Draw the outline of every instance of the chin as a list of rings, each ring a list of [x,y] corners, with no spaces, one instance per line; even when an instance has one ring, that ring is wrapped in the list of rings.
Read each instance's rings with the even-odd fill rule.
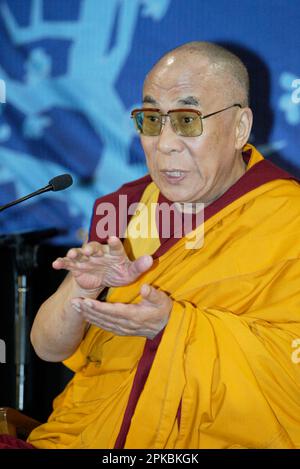
[[[161,192],[169,201],[174,202],[183,203],[187,203],[191,200],[190,199],[188,196],[184,196],[184,195],[177,192],[176,189],[171,191],[165,190],[162,189]]]

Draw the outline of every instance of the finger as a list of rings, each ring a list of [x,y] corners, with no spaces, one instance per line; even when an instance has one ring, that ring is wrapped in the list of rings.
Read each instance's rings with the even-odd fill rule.
[[[116,303],[102,302],[97,300],[89,299],[76,298],[75,300],[79,303],[82,309],[86,309],[98,313],[116,318],[122,318],[126,320],[132,316],[137,314],[139,308],[138,304],[130,304]]]
[[[93,309],[85,305],[86,306],[80,307],[76,306],[76,310],[82,313],[84,320],[90,323],[107,330],[112,330],[118,333],[123,330],[126,335],[130,332],[133,334],[137,331],[137,324],[129,318],[123,318],[115,315],[109,314],[104,314],[98,310]]]
[[[62,258],[57,258],[56,260],[52,262],[52,266],[53,268],[58,270],[63,268],[64,263]]]
[[[162,303],[163,297],[163,293],[158,290],[152,286],[151,286],[147,284],[143,284],[140,291],[142,298],[150,302],[155,305],[159,305]]]
[[[131,336],[136,335],[135,332],[130,329],[125,328],[121,327],[121,328],[115,326],[108,323],[104,323],[100,322],[95,319],[95,320],[90,321],[90,323],[99,328],[118,336]]]
[[[116,318],[111,316],[105,316],[98,312],[96,313],[92,310],[83,310],[82,313],[85,320],[91,323],[97,323],[102,326],[104,325],[110,327],[119,328],[123,328],[134,331],[136,329],[135,325],[128,320]]]
[[[102,256],[103,254],[102,250],[102,246],[100,243],[96,242],[91,242],[81,248],[72,248],[67,252],[66,257],[66,258],[71,259],[74,261],[78,261],[80,262],[89,260],[90,255],[91,256]]]
[[[84,255],[89,256],[98,255],[102,256],[103,254],[103,246],[99,243],[95,241],[92,241],[83,246],[81,250]]]
[[[145,255],[140,257],[134,261],[130,263],[128,270],[131,275],[135,278],[148,270],[149,270],[153,263],[153,257],[149,255]]]
[[[81,255],[81,248],[72,248],[67,252],[66,257],[74,260],[75,259]]]
[[[99,307],[99,311],[103,314],[114,317],[115,318],[124,318],[125,320],[133,314],[136,313],[136,309],[137,305],[120,303],[116,303],[102,302],[95,300],[93,303],[92,308],[98,309]],[[86,300],[88,304],[88,302],[90,300]],[[95,307],[95,303],[96,304],[96,308]]]
[[[57,270],[64,269],[71,269],[73,266],[74,268],[74,262],[69,260],[65,258],[58,258],[52,263],[52,267]]]
[[[109,254],[113,256],[123,256],[125,255],[127,257],[122,243],[119,238],[118,238],[114,236],[110,236],[108,239],[109,250]]]
[[[106,330],[111,331],[120,335],[134,335],[136,331],[136,327],[132,326],[129,321],[122,320],[118,320],[115,318],[104,316],[98,313],[96,314],[92,311],[83,310],[82,313],[84,320],[91,324]]]

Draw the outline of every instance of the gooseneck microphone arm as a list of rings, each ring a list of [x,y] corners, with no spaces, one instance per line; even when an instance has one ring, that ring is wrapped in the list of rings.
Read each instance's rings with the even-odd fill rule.
[[[52,189],[48,186],[45,186],[45,187],[38,190],[25,196],[0,207],[0,211],[2,211],[10,207],[26,200],[47,191],[51,190]]]
[[[70,186],[73,182],[72,177],[68,174],[63,174],[58,176],[57,176],[50,180],[48,184],[48,185],[33,192],[23,197],[13,201],[7,204],[0,206],[0,212],[10,207],[29,199],[37,195],[50,191],[58,191],[63,190]]]

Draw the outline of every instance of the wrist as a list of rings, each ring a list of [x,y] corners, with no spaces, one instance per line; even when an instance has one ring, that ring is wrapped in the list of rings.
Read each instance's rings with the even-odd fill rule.
[[[101,287],[93,289],[86,289],[82,288],[77,285],[72,292],[71,298],[77,297],[81,297],[93,299],[97,299],[100,294],[104,289],[106,287]]]

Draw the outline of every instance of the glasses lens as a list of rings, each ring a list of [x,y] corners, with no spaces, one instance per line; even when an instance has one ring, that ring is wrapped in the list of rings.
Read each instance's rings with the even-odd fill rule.
[[[172,125],[176,133],[181,136],[192,137],[200,136],[203,130],[201,117],[195,112],[191,110],[187,111],[175,111],[169,112]]]
[[[162,123],[162,119],[160,113],[156,111],[146,110],[144,111],[139,111],[134,114],[134,118],[137,130],[142,134],[148,136],[157,136],[160,134]]]

